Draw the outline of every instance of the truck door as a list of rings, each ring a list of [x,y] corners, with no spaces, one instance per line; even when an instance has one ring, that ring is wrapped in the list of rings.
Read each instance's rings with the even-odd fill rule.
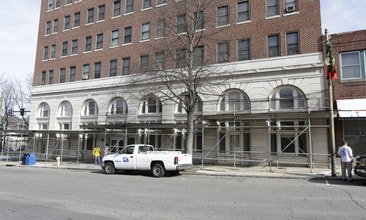
[[[130,170],[135,169],[135,163],[136,159],[134,154],[134,150],[135,146],[128,146],[121,150],[121,151],[118,157],[118,161],[116,161],[116,168],[119,169],[123,169]]]

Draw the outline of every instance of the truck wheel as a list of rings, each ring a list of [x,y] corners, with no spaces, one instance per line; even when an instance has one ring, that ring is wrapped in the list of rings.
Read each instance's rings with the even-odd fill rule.
[[[105,164],[104,171],[106,174],[113,174],[115,173],[115,169],[113,164],[112,162],[108,162]]]
[[[153,176],[156,177],[163,177],[165,174],[165,170],[162,164],[160,163],[155,163],[152,167],[151,171]]]

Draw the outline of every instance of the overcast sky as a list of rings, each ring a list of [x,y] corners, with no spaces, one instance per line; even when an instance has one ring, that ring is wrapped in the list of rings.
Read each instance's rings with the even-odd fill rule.
[[[0,39],[0,74],[4,74],[8,77],[16,77],[20,79],[34,72],[35,52],[36,48],[38,28],[40,6],[41,0],[1,0],[0,15],[0,26],[1,30]],[[357,30],[366,29],[366,15],[365,11],[366,5],[366,0],[321,0],[322,30],[328,29],[330,34]]]

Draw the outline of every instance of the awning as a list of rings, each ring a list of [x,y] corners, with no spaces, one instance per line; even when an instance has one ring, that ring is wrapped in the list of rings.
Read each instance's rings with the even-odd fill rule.
[[[349,99],[345,100],[337,100],[338,117],[343,118],[366,118],[366,99]]]

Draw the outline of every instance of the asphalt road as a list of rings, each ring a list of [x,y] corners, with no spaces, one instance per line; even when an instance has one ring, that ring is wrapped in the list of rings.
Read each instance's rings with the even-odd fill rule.
[[[52,219],[56,220],[135,219],[256,219],[365,219],[366,213],[366,182],[359,181],[350,183],[337,180],[315,179],[251,178],[243,177],[227,177],[196,175],[182,175],[174,177],[155,178],[141,173],[106,175],[99,171],[73,170],[16,166],[12,167],[0,166],[0,219],[28,219],[33,220]]]

